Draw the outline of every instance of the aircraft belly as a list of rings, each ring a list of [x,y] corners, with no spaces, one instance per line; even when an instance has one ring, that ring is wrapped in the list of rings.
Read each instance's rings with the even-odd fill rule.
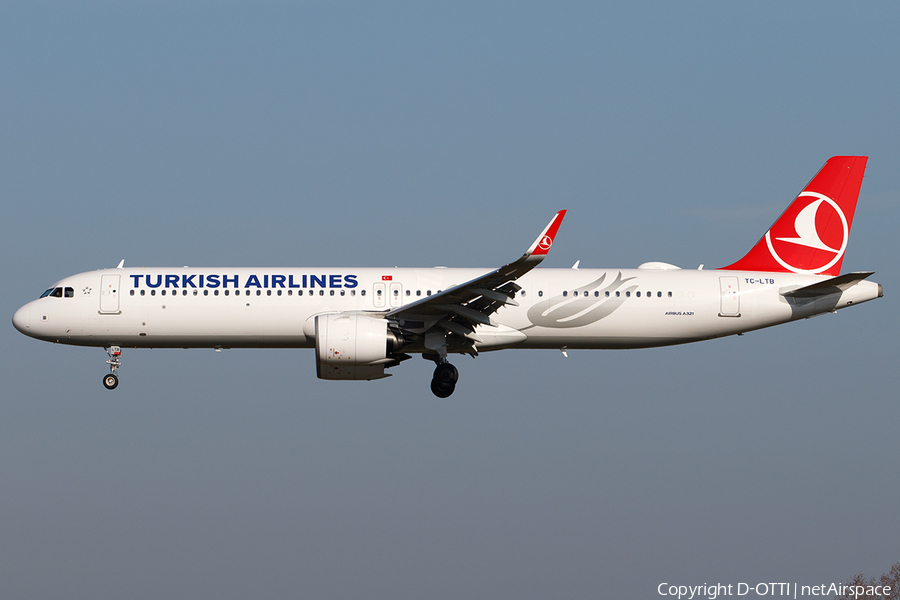
[[[732,335],[792,320],[792,310],[785,301],[778,302],[778,291],[770,288],[741,295],[741,316],[733,317],[720,316],[719,289],[689,298],[658,303],[653,299],[642,300],[635,297],[625,302],[615,311],[595,321],[576,327],[552,327],[512,321],[529,337],[520,347],[534,348],[613,349],[654,347],[679,344]]]
[[[308,341],[303,332],[303,325],[306,315],[296,310],[291,310],[286,306],[266,306],[260,303],[239,302],[230,306],[216,306],[161,304],[151,308],[148,318],[151,331],[141,345],[159,347],[311,347],[315,341]]]

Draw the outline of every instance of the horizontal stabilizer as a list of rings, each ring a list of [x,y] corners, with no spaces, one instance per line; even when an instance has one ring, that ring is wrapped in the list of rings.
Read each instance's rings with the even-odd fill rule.
[[[781,292],[784,297],[804,298],[809,298],[842,292],[857,284],[875,273],[873,272],[852,272],[789,291]]]

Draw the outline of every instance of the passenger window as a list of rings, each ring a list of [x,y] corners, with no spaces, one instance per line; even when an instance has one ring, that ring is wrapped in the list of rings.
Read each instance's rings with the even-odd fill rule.
[[[143,290],[140,290],[140,295],[143,296],[145,295],[145,290],[141,289]]]
[[[562,295],[563,297],[567,297],[568,292],[567,291],[563,291]]]
[[[151,290],[151,296],[155,296],[156,294],[156,290]]]
[[[543,291],[541,290],[538,291],[538,296],[541,297],[543,296]]]
[[[271,296],[271,290],[267,290],[267,296]]]
[[[319,293],[320,296],[324,296],[324,290],[320,290]]]
[[[416,297],[421,296],[421,290],[417,290],[416,293]]]
[[[616,291],[615,293],[616,297],[620,297],[620,291]]]
[[[204,290],[203,294],[204,296],[208,296],[209,290]]]
[[[301,289],[302,290],[298,290],[298,296],[302,296],[303,294],[303,290]],[[257,295],[259,295],[259,291],[258,290]]]
[[[134,289],[130,290],[130,295],[133,296],[135,295],[135,291],[133,290]]]
[[[366,294],[366,290],[364,289],[360,291],[360,295],[363,296],[367,295]]]
[[[332,290],[334,289],[330,290],[329,294],[332,296],[334,296],[334,290]]]
[[[196,290],[193,290],[193,296],[197,296],[198,294],[198,290],[194,289]]]
[[[610,296],[610,292],[608,291],[605,292],[605,297],[609,297]]]
[[[184,296],[188,295],[188,290],[186,289],[184,289],[182,295]]]
[[[526,293],[523,289],[520,293],[521,297],[525,297]]]
[[[383,295],[382,294],[382,289],[381,291],[380,289],[376,291],[376,295],[379,296]]]
[[[431,290],[427,290],[426,293],[427,296],[430,296],[431,294]]]
[[[630,297],[631,296],[631,292],[630,291],[626,291],[626,297]]]
[[[166,290],[161,290],[161,295],[164,296],[166,295]]]
[[[584,297],[588,297],[589,295],[588,291],[584,291],[583,295]]]
[[[280,289],[278,289],[276,293],[277,293],[277,296],[281,296],[282,294],[282,290]]]
[[[227,289],[224,290],[224,295],[227,296],[230,294],[230,291]]]
[[[217,289],[215,290],[214,291],[214,295],[217,296],[219,295],[219,290]]]
[[[342,289],[340,292],[341,297],[342,296],[345,296],[345,290]]]
[[[669,298],[671,298],[673,294],[670,290],[667,294]]]
[[[639,291],[636,292],[636,297],[641,297],[641,292]]]

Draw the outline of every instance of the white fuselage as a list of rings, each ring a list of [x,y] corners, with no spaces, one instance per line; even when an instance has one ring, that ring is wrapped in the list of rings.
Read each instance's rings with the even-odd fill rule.
[[[482,275],[490,269],[423,268],[353,269],[307,268],[121,268],[87,272],[67,277],[53,286],[64,290],[60,297],[46,296],[25,305],[14,315],[14,326],[31,337],[59,343],[103,347],[315,347],[315,315],[332,312],[361,311],[383,314]],[[478,352],[506,348],[638,348],[677,344],[735,334],[812,316],[880,297],[881,286],[865,280],[844,291],[808,299],[787,298],[781,293],[828,279],[824,276],[715,270],[647,269],[537,269],[518,279],[521,290],[514,296],[518,306],[504,306],[491,317],[497,326],[479,325],[476,330]]]

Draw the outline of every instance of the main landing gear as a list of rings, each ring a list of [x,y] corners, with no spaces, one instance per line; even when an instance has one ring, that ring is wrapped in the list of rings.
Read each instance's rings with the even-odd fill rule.
[[[443,362],[436,366],[431,384],[431,389],[435,396],[439,398],[447,398],[454,392],[456,384],[458,380],[458,369],[448,362]]]
[[[112,346],[105,349],[110,359],[105,362],[110,365],[110,373],[104,376],[103,380],[103,384],[106,389],[112,390],[116,388],[118,384],[118,378],[116,373],[119,366],[121,366],[121,362],[119,358],[121,354],[121,348],[117,346]]]

